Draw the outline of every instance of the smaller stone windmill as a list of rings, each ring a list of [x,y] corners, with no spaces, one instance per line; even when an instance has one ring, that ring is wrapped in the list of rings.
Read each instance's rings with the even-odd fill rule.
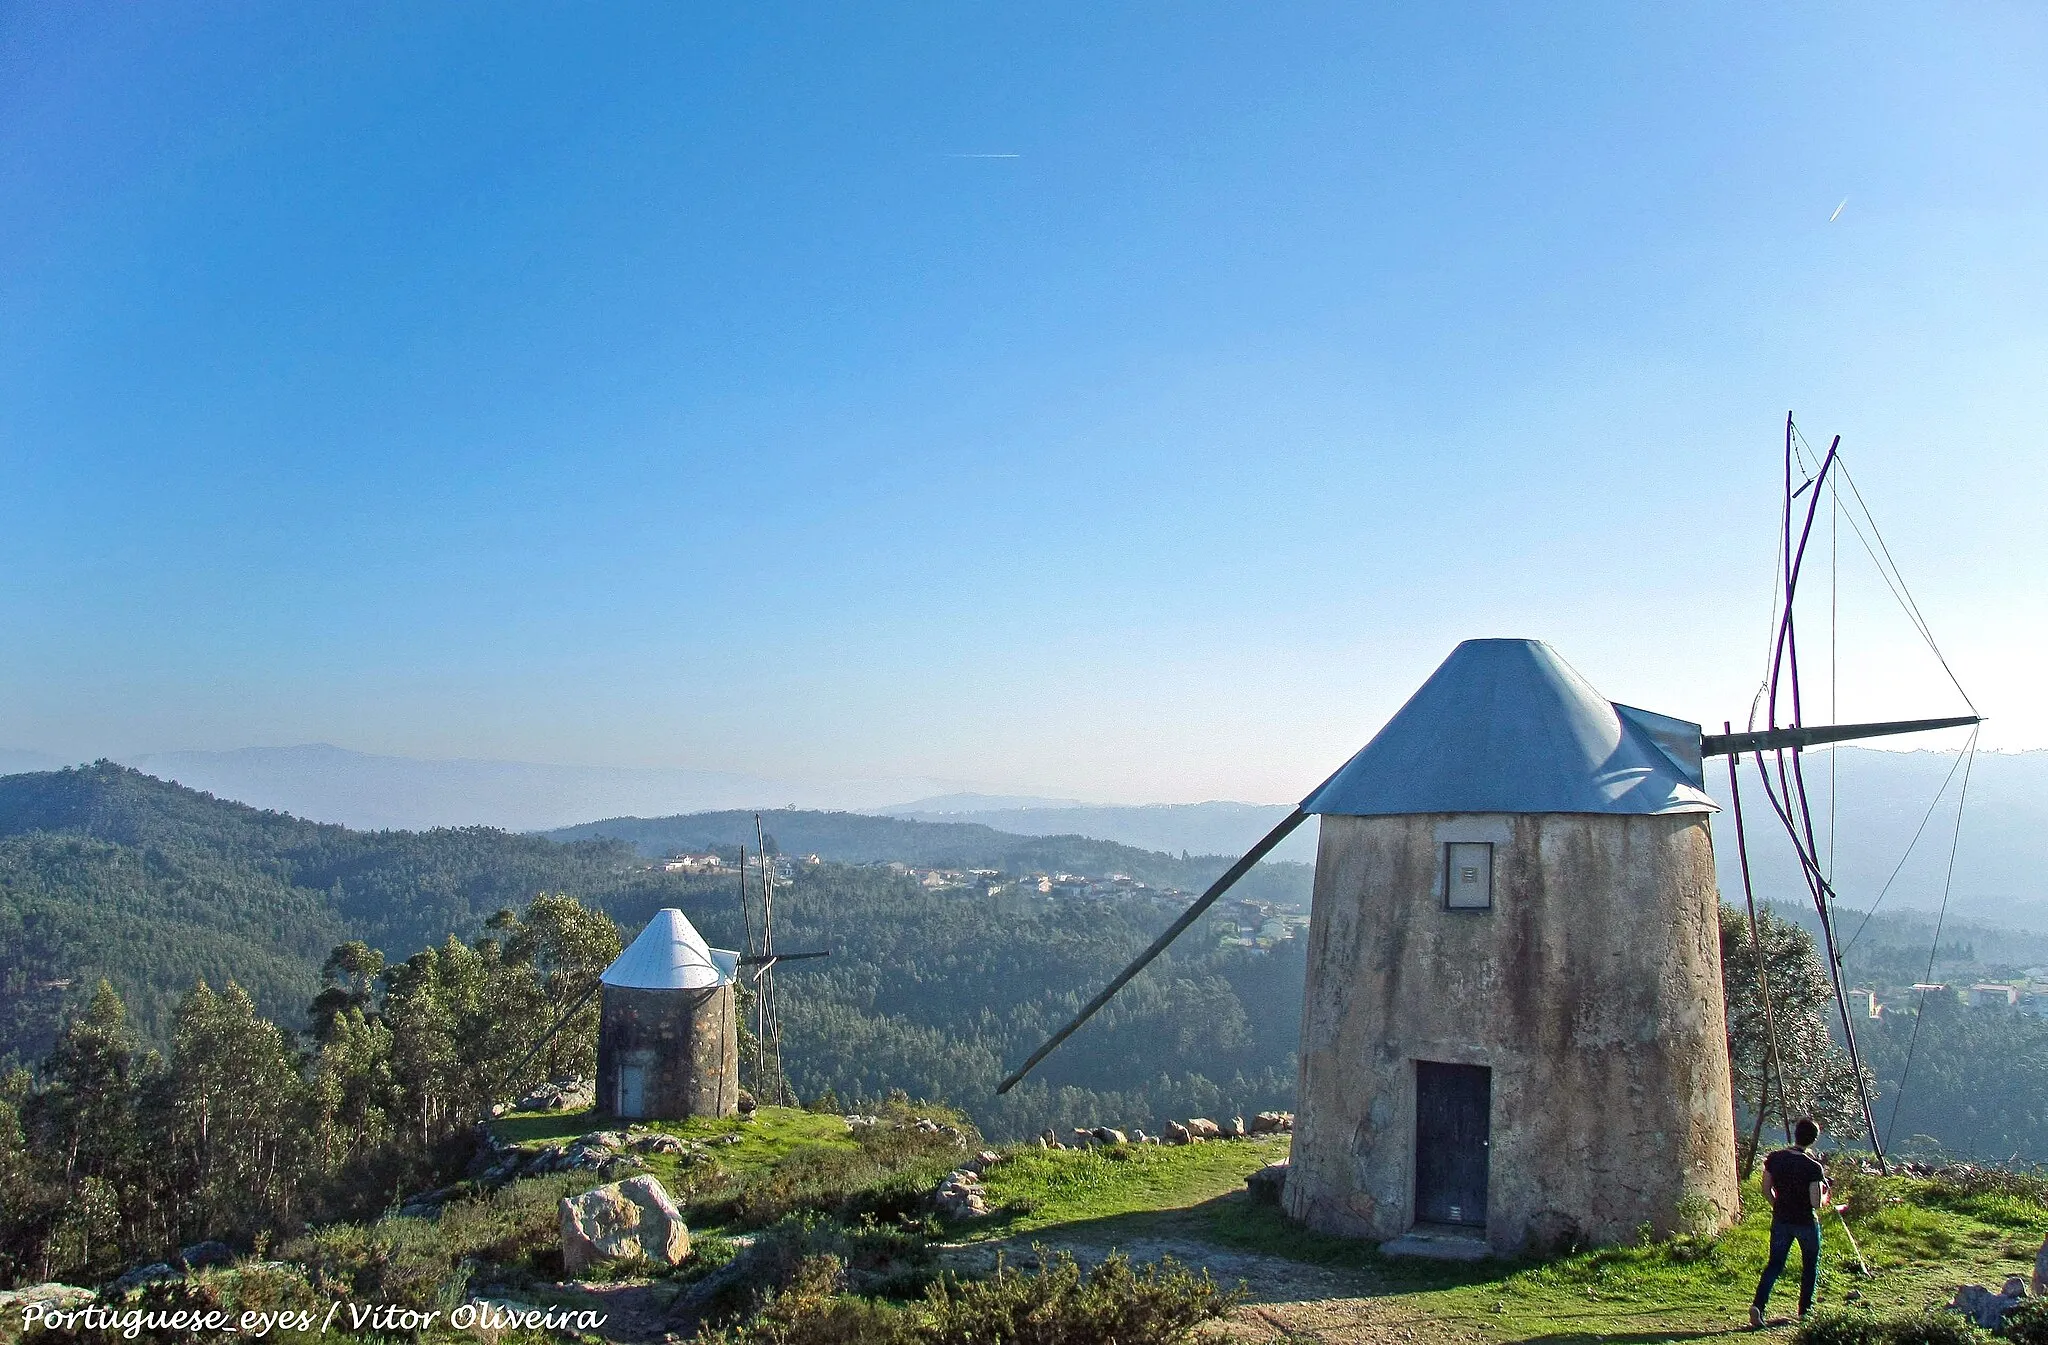
[[[741,956],[737,952],[711,949],[679,909],[667,908],[661,911],[602,974],[596,1093],[598,1107],[621,1118],[658,1119],[732,1115],[740,1095],[735,983]]]

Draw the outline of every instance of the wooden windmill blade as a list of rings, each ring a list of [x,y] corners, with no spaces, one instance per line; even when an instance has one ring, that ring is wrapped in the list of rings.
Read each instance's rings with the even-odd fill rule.
[[[1058,1031],[997,1087],[997,1094],[1006,1093],[1101,1008],[1209,908],[1218,899],[1310,815],[1298,807],[1224,873],[1161,934],[1141,955],[1121,971],[1076,1017]]]

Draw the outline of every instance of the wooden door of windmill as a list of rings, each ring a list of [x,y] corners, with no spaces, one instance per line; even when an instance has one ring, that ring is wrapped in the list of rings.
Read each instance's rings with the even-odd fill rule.
[[[1483,1227],[1486,1222],[1490,1128],[1490,1070],[1486,1067],[1417,1061],[1416,1070],[1415,1219],[1419,1222]]]

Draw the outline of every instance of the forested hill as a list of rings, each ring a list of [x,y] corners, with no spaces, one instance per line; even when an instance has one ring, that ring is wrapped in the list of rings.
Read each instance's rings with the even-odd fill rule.
[[[783,809],[760,814],[771,844],[787,855],[815,853],[828,860],[856,864],[893,860],[920,866],[997,869],[1007,873],[1068,872],[1100,876],[1119,872],[1155,886],[1200,891],[1234,861],[1235,855],[1178,856],[1076,835],[1022,836],[972,822],[936,822],[852,813]],[[655,818],[614,818],[548,832],[550,838],[566,841],[606,838],[627,843],[646,858],[755,843],[755,812],[720,811]],[[1268,861],[1246,877],[1237,889],[1242,896],[1308,906],[1312,883],[1311,865]]]
[[[0,1060],[41,1060],[64,1014],[76,1009],[102,975],[114,982],[145,1035],[164,1042],[172,1006],[198,980],[241,983],[267,1017],[296,1027],[318,987],[319,967],[336,943],[361,938],[396,961],[451,934],[474,935],[488,916],[546,891],[566,892],[610,912],[631,934],[661,905],[680,905],[720,934],[734,903],[730,880],[691,880],[650,867],[625,839],[599,836],[552,839],[482,828],[365,832],[246,807],[107,763],[0,779]],[[784,848],[857,864],[885,858],[932,864],[1129,873],[1153,884],[1200,888],[1227,866],[1227,858],[1182,859],[1079,838],[1024,838],[977,826],[942,826],[852,815],[782,812],[767,815]],[[1150,910],[1123,918],[1095,909],[1083,936],[1066,914],[1002,921],[1009,940],[1087,947],[1085,971],[1047,962],[1042,973],[1052,1006],[1007,1026],[1026,1035],[1063,1008],[1076,989],[1135,952],[1166,917]],[[926,899],[912,880],[828,864],[829,874],[806,875],[787,908],[799,925],[804,910],[870,909],[870,926],[929,930],[941,916],[988,928],[986,912],[952,898]],[[948,1077],[929,1063],[906,1065],[915,1033],[958,1028],[981,1017],[988,996],[964,981],[887,1029],[905,1086],[936,1086]],[[837,931],[831,975],[809,977],[814,986],[902,984]],[[752,813],[701,814],[675,846],[733,845],[754,839]],[[1275,1042],[1291,1041],[1295,1009],[1282,992],[1266,1010]],[[1287,866],[1262,882],[1306,903],[1306,866]],[[869,1003],[833,1031],[876,1034]],[[932,1040],[933,1059],[959,1047]]]
[[[146,1032],[161,1039],[171,1004],[202,976],[217,986],[232,977],[250,991],[266,1014],[296,1024],[317,987],[318,968],[335,943],[357,937],[402,957],[453,932],[469,933],[500,907],[521,905],[541,890],[564,890],[600,899],[628,897],[638,885],[661,884],[617,841],[565,844],[483,828],[418,832],[356,832],[214,798],[108,763],[0,778],[0,1056],[35,1059],[62,1016],[103,975],[115,980]]]

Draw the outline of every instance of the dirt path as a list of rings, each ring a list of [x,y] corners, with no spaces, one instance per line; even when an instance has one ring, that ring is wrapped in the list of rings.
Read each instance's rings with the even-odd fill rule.
[[[596,1310],[606,1313],[607,1321],[594,1333],[607,1340],[622,1342],[644,1342],[661,1340],[668,1330],[668,1313],[678,1293],[677,1285],[663,1281],[627,1280],[612,1282],[571,1281],[567,1285],[594,1300]]]
[[[1234,1342],[1326,1342],[1330,1345],[1377,1342],[1393,1345],[1476,1345],[1487,1338],[1423,1313],[1393,1296],[1371,1271],[1316,1266],[1273,1256],[1220,1247],[1163,1229],[1159,1235],[1120,1237],[1110,1242],[1075,1237],[1050,1229],[1017,1237],[946,1248],[943,1262],[963,1272],[987,1273],[1000,1253],[1011,1265],[1033,1265],[1037,1250],[1070,1252],[1082,1265],[1095,1265],[1115,1250],[1142,1264],[1167,1258],[1210,1275],[1221,1287],[1243,1286],[1248,1299],[1212,1332],[1215,1339]]]

